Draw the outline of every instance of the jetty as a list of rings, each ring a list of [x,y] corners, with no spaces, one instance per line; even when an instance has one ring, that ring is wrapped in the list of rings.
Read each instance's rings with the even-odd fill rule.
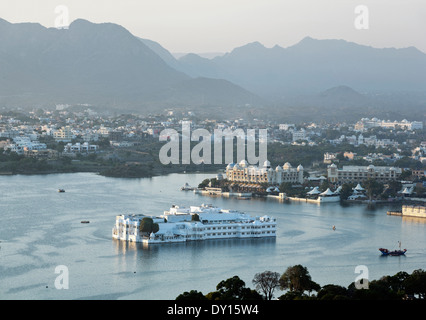
[[[398,216],[409,217],[426,218],[426,206],[416,205],[403,205],[401,210],[387,211],[388,216],[389,215],[393,215]]]

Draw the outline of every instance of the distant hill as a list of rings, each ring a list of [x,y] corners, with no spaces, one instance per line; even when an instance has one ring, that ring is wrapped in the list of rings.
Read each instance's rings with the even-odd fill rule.
[[[321,92],[330,88],[346,85],[362,93],[372,93],[377,92],[384,93],[408,91],[426,91],[426,54],[413,47],[400,49],[389,48],[381,49],[360,45],[342,40],[318,40],[307,37],[293,46],[286,48],[278,46],[267,48],[258,42],[251,43],[235,49],[231,52],[213,59],[201,59],[195,55],[189,55],[178,59],[182,66],[181,70],[193,75],[214,77],[226,79],[266,98],[278,101],[285,100],[288,95],[311,94]]]
[[[201,115],[225,118],[231,116],[263,117],[273,119],[351,119],[357,117],[386,115],[386,118],[424,119],[426,107],[426,54],[413,47],[401,49],[381,49],[360,45],[342,40],[318,40],[307,37],[295,45],[285,48],[278,46],[267,48],[258,42],[253,42],[211,59],[195,54],[187,54],[177,59],[165,48],[153,40],[136,37],[124,28],[112,23],[95,24],[81,19],[74,21],[68,29],[46,28],[36,23],[22,23],[12,24],[0,18],[0,106],[42,106],[66,103],[71,104],[87,103],[113,111],[158,112],[170,107],[192,109]]]
[[[241,87],[222,80],[195,79],[180,71],[175,69],[165,62],[166,55],[160,56],[142,41],[134,36],[123,27],[110,23],[95,24],[85,20],[76,20],[66,29],[47,28],[35,23],[26,23],[12,24],[0,18],[0,105],[33,105],[51,103],[90,103],[107,107],[137,110],[162,106],[185,105],[194,106],[199,105],[202,97],[206,105],[214,104],[218,97],[223,105],[244,105],[250,102],[260,103],[262,100]]]
[[[210,59],[192,53],[170,60],[171,53],[165,61],[175,68],[193,77],[205,77],[228,80],[262,97],[269,102],[268,107],[250,110],[254,116],[270,117],[274,119],[292,117],[297,120],[312,119],[357,119],[357,117],[386,115],[400,120],[407,116],[411,119],[424,119],[426,115],[426,55],[413,47],[402,49],[381,49],[360,45],[342,40],[317,40],[307,37],[295,45],[287,48],[277,46],[267,48],[257,41],[235,49],[229,53]],[[168,51],[157,44],[157,49]]]

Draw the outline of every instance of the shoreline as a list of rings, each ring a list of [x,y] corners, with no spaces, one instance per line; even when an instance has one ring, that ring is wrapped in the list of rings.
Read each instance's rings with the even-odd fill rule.
[[[120,174],[120,170],[116,170],[118,174],[114,174],[114,167],[107,167],[103,170],[99,170],[99,168],[91,170],[90,168],[85,169],[77,168],[73,168],[70,170],[56,170],[36,171],[32,171],[26,170],[13,172],[7,171],[0,172],[0,177],[5,176],[15,176],[19,175],[30,176],[57,174],[87,173],[91,173],[111,178],[127,178],[131,179],[140,178],[150,178],[158,176],[164,176],[169,174],[178,173],[200,173],[213,174],[218,172],[214,169],[210,170],[202,170],[188,169],[184,170],[180,169],[176,170],[162,170],[158,168],[154,169],[150,172],[143,172],[143,174]],[[78,170],[71,170],[73,169],[80,169]]]

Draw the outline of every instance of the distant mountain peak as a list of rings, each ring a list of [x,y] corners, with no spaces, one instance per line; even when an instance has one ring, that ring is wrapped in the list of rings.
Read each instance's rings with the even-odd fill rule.
[[[236,51],[249,50],[265,49],[265,46],[259,42],[257,41],[255,41],[239,47],[235,48],[232,52]]]
[[[306,42],[318,41],[316,40],[318,39],[315,39],[309,36],[307,36],[303,38],[299,43]]]
[[[363,95],[362,94],[350,87],[346,85],[340,85],[328,89],[320,93],[320,96],[325,97],[339,96],[354,97],[360,97]]]

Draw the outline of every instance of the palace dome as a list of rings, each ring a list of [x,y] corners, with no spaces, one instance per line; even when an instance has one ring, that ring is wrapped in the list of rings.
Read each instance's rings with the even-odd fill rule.
[[[247,161],[245,160],[241,160],[239,164],[240,167],[247,167],[248,165]]]
[[[284,170],[288,170],[292,168],[291,164],[288,162],[286,162],[283,167]]]
[[[271,165],[269,161],[267,160],[266,160],[263,165],[264,168],[269,168]]]

